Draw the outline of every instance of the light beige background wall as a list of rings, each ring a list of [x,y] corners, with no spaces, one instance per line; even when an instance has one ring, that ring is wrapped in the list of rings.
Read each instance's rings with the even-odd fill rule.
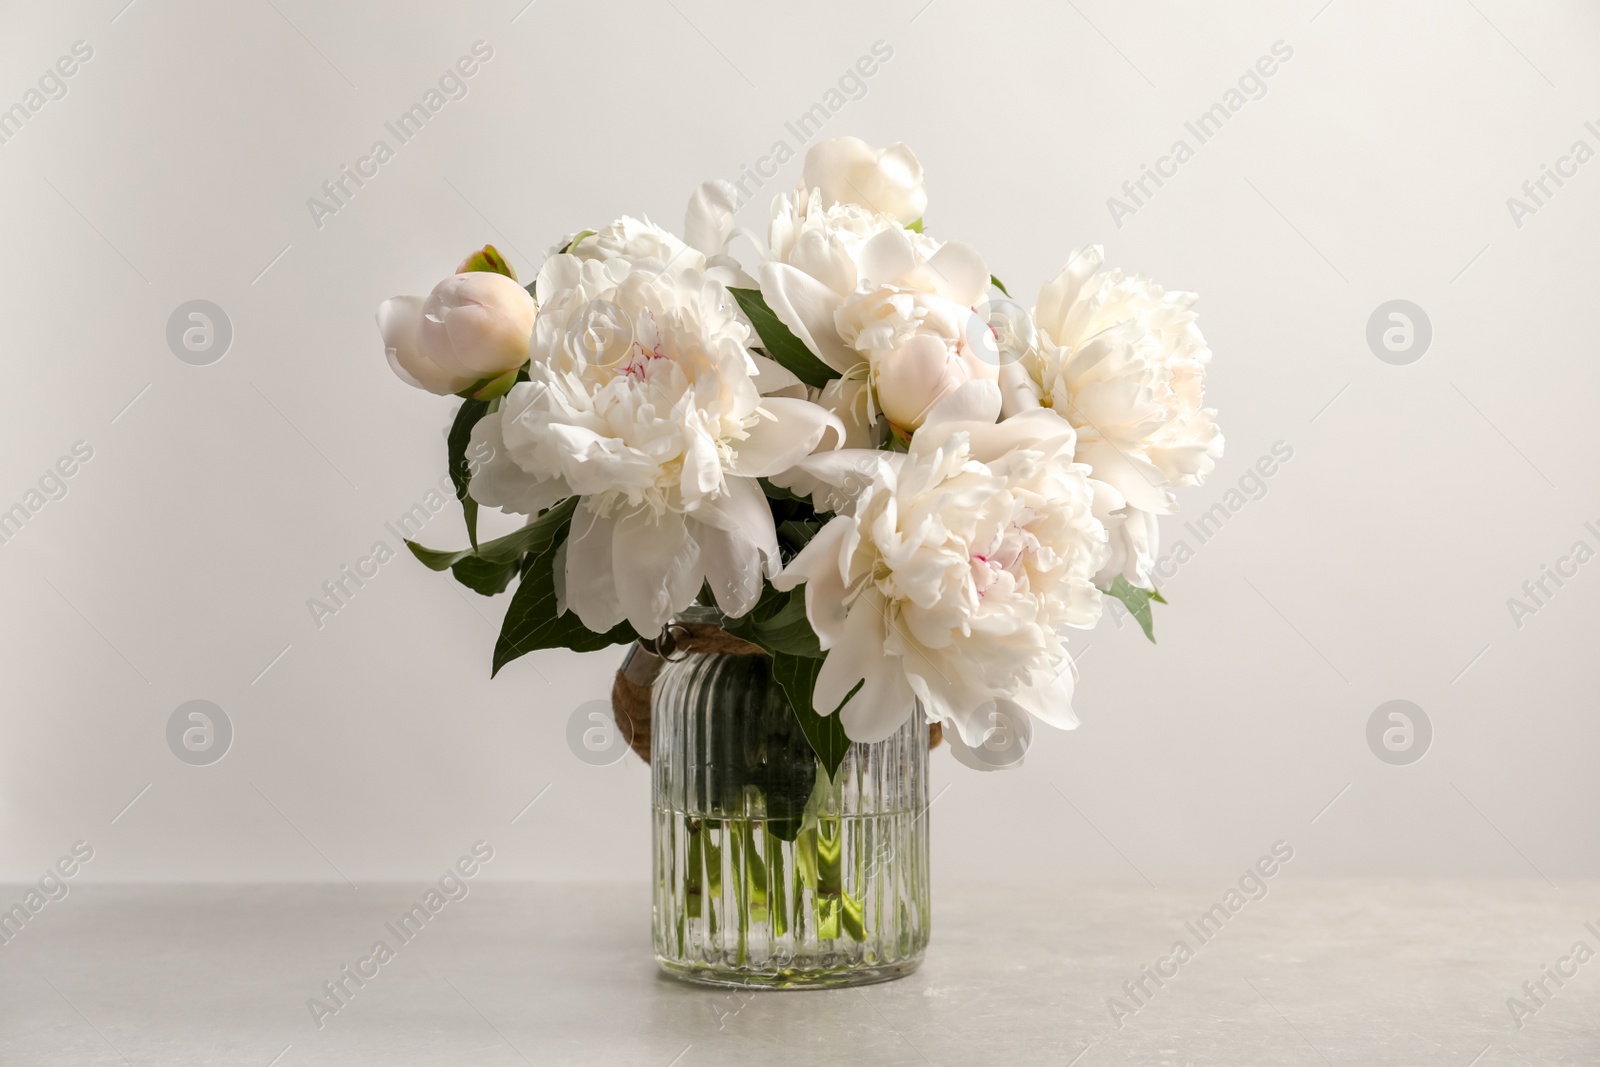
[[[978,243],[1013,292],[1030,296],[1079,243],[1104,242],[1112,261],[1199,293],[1229,451],[1209,485],[1188,495],[1186,520],[1217,504],[1278,441],[1294,453],[1205,545],[1174,521],[1165,535],[1196,550],[1167,583],[1156,648],[1109,621],[1083,642],[1076,734],[1044,733],[1020,772],[982,777],[934,756],[936,865],[948,875],[1230,878],[1280,837],[1295,844],[1294,874],[1588,874],[1600,873],[1596,638],[1600,562],[1587,562],[1518,627],[1506,603],[1581,540],[1600,550],[1600,480],[1594,463],[1600,162],[1586,162],[1518,219],[1506,201],[1582,141],[1600,150],[1600,10],[1575,2],[1317,0],[1199,5],[950,0],[772,5],[696,0],[439,4],[76,0],[5,6],[0,33],[0,108],[19,101],[80,40],[93,53],[0,149],[0,292],[4,292],[0,509],[18,502],[80,440],[93,454],[0,550],[0,879],[30,880],[81,838],[97,850],[82,878],[152,880],[351,880],[428,877],[481,837],[497,848],[492,877],[643,878],[648,872],[647,770],[632,758],[597,769],[568,751],[568,716],[605,692],[620,653],[531,655],[489,681],[489,651],[506,598],[487,602],[398,557],[319,629],[306,605],[439,479],[449,404],[405,388],[384,365],[372,311],[385,296],[424,291],[471,247],[493,240],[526,272],[559,236],[630,211],[676,226],[695,183],[757,165],[878,41],[893,51],[823,131],[912,144],[928,170],[930,230]],[[376,140],[479,40],[493,58],[320,227],[306,203]],[[187,766],[167,748],[168,717],[190,699],[215,701],[234,724],[231,750],[212,766]],[[1367,719],[1390,699],[1412,700],[1432,721],[1431,748],[1419,763],[1393,767],[1368,749]],[[210,300],[232,321],[231,349],[208,367],[180,362],[165,337],[175,307]],[[1433,340],[1419,361],[1392,366],[1368,348],[1368,317],[1395,298],[1424,309]],[[1186,129],[1279,42],[1292,52],[1204,145]],[[1129,215],[1106,204],[1182,138],[1195,153]],[[740,216],[760,227],[771,195],[799,176],[791,160]],[[429,522],[424,540],[444,547],[463,538],[452,508]]]

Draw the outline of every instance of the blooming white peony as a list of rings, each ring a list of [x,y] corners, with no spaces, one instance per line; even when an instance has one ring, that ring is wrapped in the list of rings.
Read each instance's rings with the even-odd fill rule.
[[[769,232],[769,258],[775,262],[788,264],[821,282],[841,297],[849,297],[869,278],[864,274],[861,259],[867,242],[884,231],[903,232],[925,259],[934,255],[940,244],[929,236],[905,230],[897,219],[856,203],[828,203],[819,189],[802,188],[774,199]]]
[[[772,517],[757,478],[776,474],[813,450],[836,419],[809,401],[760,395],[761,362],[746,349],[752,337],[726,287],[696,267],[633,259],[621,251],[605,259],[556,254],[540,270],[537,288],[545,303],[533,331],[528,381],[512,388],[499,411],[481,420],[473,432],[474,449],[492,457],[472,479],[471,494],[481,503],[531,515],[570,496],[581,497],[568,538],[555,564],[559,610],[573,610],[588,629],[603,633],[626,619],[641,636],[653,637],[709,583],[723,612],[736,616],[747,613],[780,560]]]
[[[881,439],[880,413],[906,433],[915,429],[933,404],[965,381],[996,378],[998,367],[973,349],[972,341],[986,330],[971,308],[983,299],[991,278],[979,253],[959,241],[938,245],[930,256],[920,236],[898,227],[880,231],[861,245],[855,261],[864,280],[848,300],[814,277],[789,264],[769,261],[761,270],[762,294],[774,313],[817,357],[842,374],[818,399],[844,423],[849,447],[871,447]]]
[[[440,395],[454,394],[485,378],[495,377],[519,367],[528,359],[529,337],[537,311],[533,297],[514,280],[498,273],[475,271],[455,274],[438,283],[428,297],[398,296],[381,303],[376,317],[391,367],[406,383]]]
[[[1111,554],[1099,581],[1107,587],[1119,574],[1135,585],[1152,589],[1150,574],[1158,547],[1157,516],[1175,510],[1174,489],[1201,484],[1221,455],[1224,443],[1212,409],[1202,407],[1204,376],[1211,354],[1195,322],[1195,294],[1169,291],[1143,277],[1103,270],[1103,250],[1092,247],[1075,251],[1057,277],[1042,287],[1034,313],[1039,343],[1023,360],[1031,388],[1007,391],[1007,414],[1041,403],[1063,415],[1078,431],[1077,459],[1091,466],[1096,483],[1096,506],[1111,533]]]
[[[858,205],[892,218],[903,225],[922,218],[927,201],[922,168],[914,153],[902,142],[883,149],[875,149],[859,138],[845,136],[819,142],[808,151],[803,166],[803,184],[806,189],[820,189],[824,204]]]
[[[706,262],[705,255],[687,244],[669,231],[649,221],[624,216],[594,233],[588,234],[570,246],[569,253],[583,260],[604,260],[622,258],[634,261],[652,260],[663,265],[679,265],[703,269]]]
[[[1077,725],[1070,706],[1074,672],[1060,629],[1095,625],[1102,598],[1092,579],[1104,561],[1106,533],[1094,515],[1086,468],[1072,461],[1075,439],[1070,425],[1050,411],[1034,410],[998,424],[1000,392],[993,382],[970,382],[935,407],[905,454],[848,449],[809,457],[773,481],[812,495],[819,509],[839,511],[772,583],[781,590],[804,583],[807,615],[827,655],[815,685],[814,706],[825,715],[837,709],[852,740],[871,742],[892,734],[920,702],[928,720],[944,722],[970,748],[983,744],[998,700],[1004,700],[1059,728]]]
[[[976,379],[996,380],[998,366],[984,360],[968,341],[979,327],[972,309],[931,293],[885,287],[864,292],[848,300],[835,315],[842,339],[865,357],[873,399],[892,426],[906,432],[917,430],[935,405],[965,383]]]

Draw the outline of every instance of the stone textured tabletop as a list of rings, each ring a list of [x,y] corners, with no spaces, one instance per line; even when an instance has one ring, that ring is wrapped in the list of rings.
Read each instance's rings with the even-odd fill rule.
[[[242,1067],[603,1064],[656,1067],[762,1063],[912,1065],[1022,1064],[1411,1065],[1600,1065],[1600,964],[1574,945],[1600,950],[1600,883],[1503,882],[1278,880],[1201,939],[1190,926],[1230,888],[1211,884],[936,885],[934,940],[921,971],[901,981],[848,991],[735,993],[692,987],[658,976],[650,955],[646,886],[476,883],[404,945],[385,926],[423,896],[426,886],[73,886],[68,897],[48,903],[0,948],[0,1063],[7,1065],[223,1065]],[[307,1002],[365,956],[380,939],[398,948],[341,1007],[314,1015]],[[1173,972],[1159,987],[1144,968]],[[1181,962],[1171,952],[1179,940],[1192,950]],[[26,890],[6,886],[8,903]]]

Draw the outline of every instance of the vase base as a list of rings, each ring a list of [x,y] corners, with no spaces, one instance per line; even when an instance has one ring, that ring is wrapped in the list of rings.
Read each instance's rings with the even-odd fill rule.
[[[910,975],[921,965],[921,955],[914,958],[881,965],[853,966],[817,970],[783,969],[769,971],[743,970],[702,965],[693,965],[657,958],[658,966],[668,975],[689,983],[715,987],[790,990],[843,988],[887,982]]]

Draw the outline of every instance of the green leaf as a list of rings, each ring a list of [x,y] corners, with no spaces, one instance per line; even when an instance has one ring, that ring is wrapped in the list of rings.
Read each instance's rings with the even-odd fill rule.
[[[480,385],[475,385],[472,394],[472,399],[483,401],[489,401],[504,395],[518,382],[525,371],[526,363],[524,367],[520,367],[507,372],[499,376],[485,381]]]
[[[1161,604],[1167,604],[1168,602],[1157,589],[1150,592],[1150,599]]]
[[[757,642],[774,654],[819,658],[824,654],[807,615],[803,588],[798,588],[777,594],[765,605],[758,605],[756,626]]]
[[[461,505],[470,543],[477,548],[476,524],[478,504],[467,494],[472,472],[465,455],[474,426],[489,410],[489,401],[468,399],[463,403],[454,420],[447,439],[449,473]]]
[[[844,731],[838,708],[829,715],[819,715],[814,709],[812,703],[815,684],[824,660],[776,653],[773,657],[773,675],[783,690],[800,725],[831,781],[851,743]],[[840,707],[853,698],[865,681],[857,683]]]
[[[481,544],[474,555],[486,561],[496,563],[517,563],[526,553],[545,554],[559,539],[563,539],[578,502],[578,497],[570,497],[541,514],[536,520],[513,533]]]
[[[1009,292],[1004,284],[995,276],[991,274],[991,284],[1009,298]]]
[[[1129,612],[1139,623],[1147,638],[1154,644],[1152,613],[1150,606],[1151,599],[1165,604],[1158,594],[1135,586],[1128,582],[1125,576],[1119,574],[1111,587],[1107,592],[1121,601],[1127,608]]]
[[[497,273],[508,277],[514,281],[518,280],[515,271],[494,246],[486,244],[483,248],[469,255],[458,268],[456,273],[480,272]]]
[[[563,250],[564,253],[571,253],[575,247],[587,238],[595,235],[598,231],[590,230],[583,230],[576,234],[568,243]]]
[[[809,497],[798,494],[790,490],[776,485],[766,478],[757,478],[759,483],[765,495],[771,500],[806,503],[810,503]]]
[[[806,385],[819,388],[841,375],[813,354],[771,310],[758,289],[730,288],[731,292],[756,330],[766,355],[794,374]]]
[[[806,613],[803,587],[781,592],[767,584],[754,608],[740,618],[725,618],[721,627],[730,634],[756,645],[772,656],[786,655],[818,659],[824,654]]]
[[[565,539],[566,531],[563,527],[549,551],[534,556],[512,598],[493,652],[492,676],[508,663],[531,651],[553,648],[567,648],[576,651],[593,651],[636,640],[638,636],[630,625],[624,622],[603,634],[597,634],[585,627],[573,611],[557,615],[553,568],[557,554],[554,546]]]
[[[403,542],[421,562],[432,570],[441,571],[448,569],[461,560],[471,555],[471,549],[452,552],[431,549],[409,540]]]
[[[522,570],[525,556],[545,554],[565,533],[578,501],[576,497],[571,497],[546,511],[533,522],[509,535],[481,544],[477,548],[449,552],[431,549],[409,540],[404,543],[423,564],[436,571],[450,570],[462,584],[486,596],[496,595],[504,590],[512,577]]]
[[[495,562],[467,554],[451,566],[452,575],[463,585],[484,596],[494,596],[504,591],[512,578],[517,573],[520,560],[514,559],[509,562]]]
[[[905,229],[919,234],[923,233],[923,218],[919,218],[905,225]]]
[[[783,546],[796,554],[807,545],[821,529],[822,523],[817,520],[791,520],[780,522],[777,527],[777,534]]]

